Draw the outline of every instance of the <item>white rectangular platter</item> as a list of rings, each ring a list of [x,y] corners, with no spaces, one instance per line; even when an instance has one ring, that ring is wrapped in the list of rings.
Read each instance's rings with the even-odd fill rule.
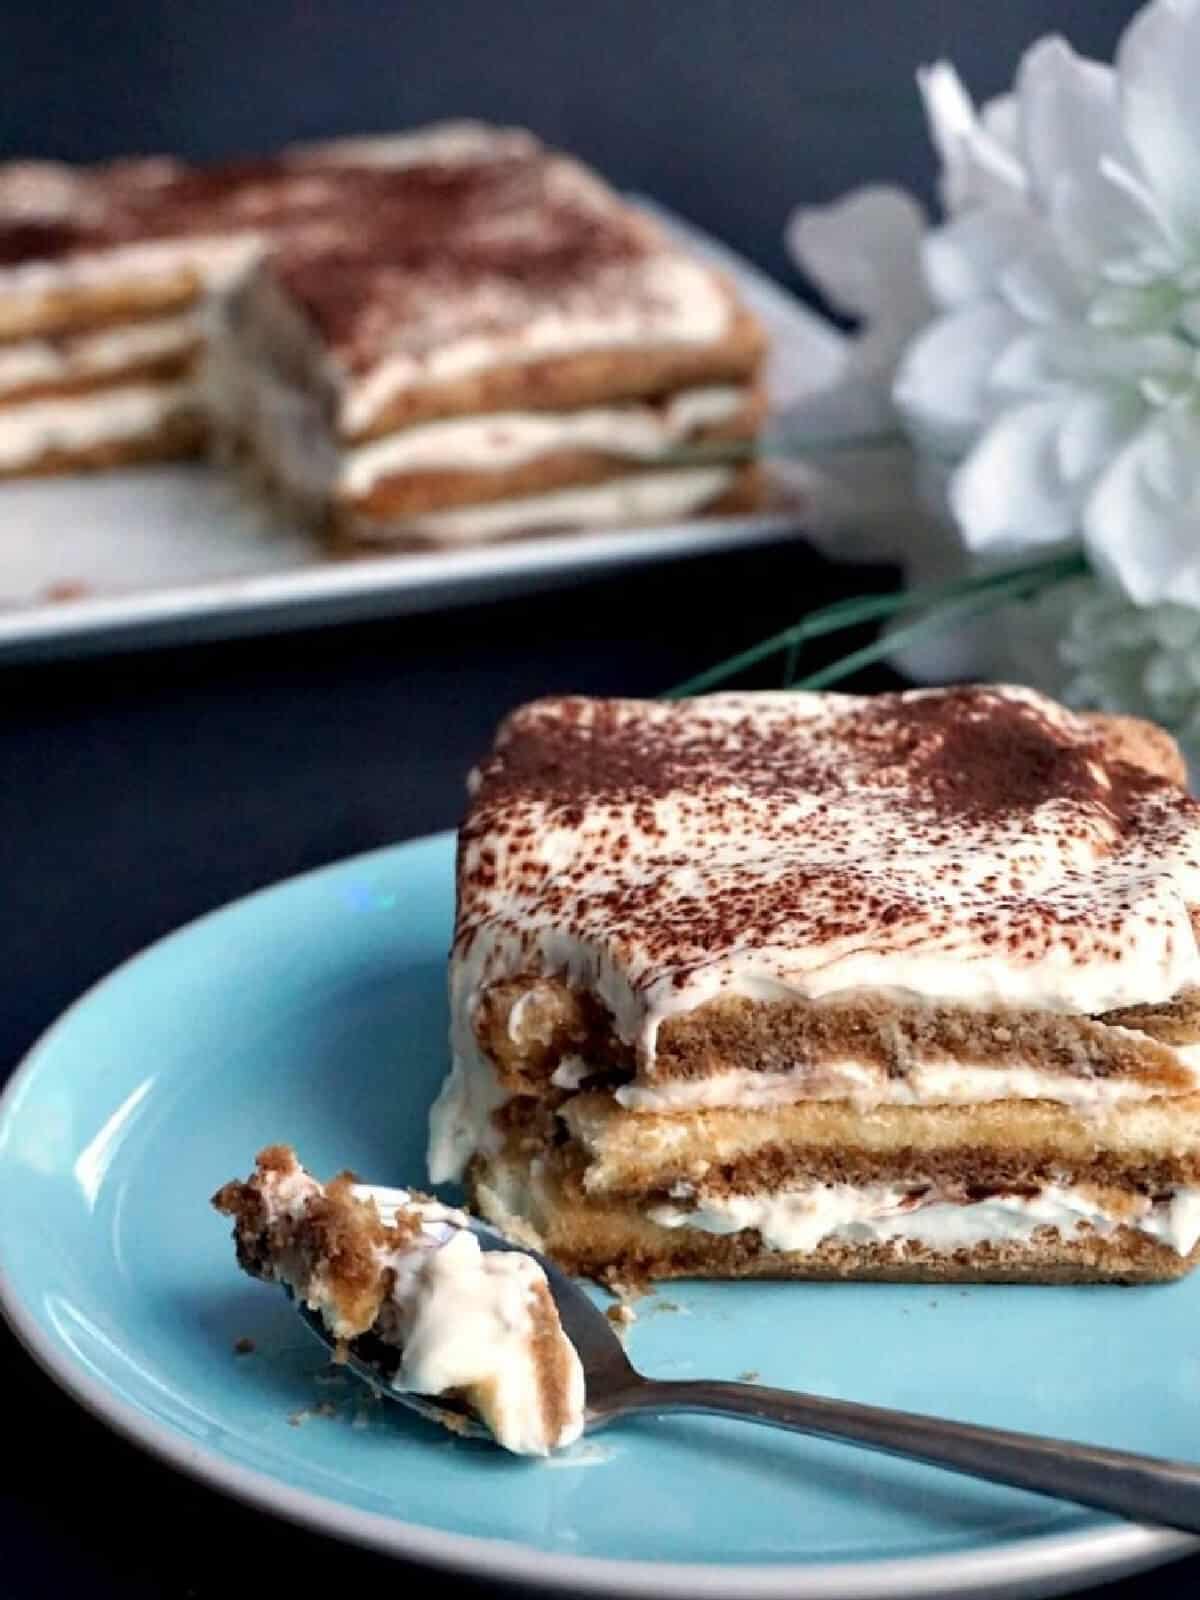
[[[343,560],[331,555],[316,535],[268,504],[227,473],[204,463],[0,484],[0,659],[28,659],[264,632],[374,616],[406,614],[559,585],[604,570],[775,541],[802,532],[803,497],[781,486],[775,506],[763,513],[524,538],[490,546]],[[767,379],[773,414],[829,380],[844,359],[844,341],[828,324],[724,247],[655,207],[656,213],[695,248],[732,272],[745,299],[766,326],[772,344]]]

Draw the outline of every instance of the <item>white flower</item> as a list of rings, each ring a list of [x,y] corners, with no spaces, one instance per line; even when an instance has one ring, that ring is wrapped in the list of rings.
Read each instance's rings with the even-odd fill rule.
[[[836,309],[862,321],[864,332],[854,343],[843,379],[852,374],[885,381],[878,397],[887,403],[887,387],[906,346],[929,321],[935,309],[923,279],[920,254],[928,220],[922,207],[907,192],[891,186],[869,186],[857,189],[829,206],[799,209],[790,220],[784,235],[791,250]]]
[[[928,222],[922,207],[906,192],[890,186],[870,186],[855,191],[830,206],[797,210],[785,233],[792,252],[837,309],[859,320],[864,331],[853,339],[819,323],[836,346],[836,355],[817,348],[818,381],[799,386],[783,416],[774,419],[767,440],[777,474],[790,482],[804,504],[807,535],[842,558],[893,559],[897,539],[908,551],[925,546],[939,519],[924,502],[914,481],[914,455],[900,434],[890,392],[897,361],[916,333],[928,323],[934,311],[921,271],[921,249]]]
[[[1200,605],[1200,0],[1153,0],[1127,28],[1113,67],[1080,58],[1060,38],[1040,40],[1020,63],[1013,93],[976,113],[950,66],[923,72],[920,83],[943,168],[942,193],[949,219],[924,242],[924,276],[939,314],[914,340],[900,362],[893,396],[918,448],[953,463],[948,501],[968,550],[990,559],[1081,539],[1094,570],[1137,605]]]
[[[890,512],[877,494],[870,513],[848,497],[829,524],[829,547],[840,556],[901,559],[914,586],[1075,546],[1087,553],[1090,575],[970,624],[895,647],[895,664],[921,678],[980,676],[1029,681],[1069,701],[1149,715],[1174,730],[1200,763],[1200,0],[1152,0],[1126,29],[1113,66],[1082,59],[1057,37],[1040,40],[1022,59],[1012,91],[977,110],[951,66],[940,62],[918,76],[938,157],[944,223],[925,234],[921,209],[898,191],[872,187],[820,211],[799,212],[787,230],[792,252],[834,305],[859,317],[863,330],[831,382],[807,400],[795,437],[884,431],[900,418],[916,448],[912,473],[892,470]],[[861,500],[862,477],[854,460],[844,479]]]

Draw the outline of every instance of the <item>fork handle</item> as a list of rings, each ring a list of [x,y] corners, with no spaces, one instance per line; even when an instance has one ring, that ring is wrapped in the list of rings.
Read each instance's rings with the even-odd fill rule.
[[[1186,1463],[744,1383],[695,1380],[647,1381],[621,1395],[612,1411],[690,1412],[739,1418],[855,1445],[1112,1512],[1135,1521],[1153,1523],[1200,1534],[1200,1467]]]

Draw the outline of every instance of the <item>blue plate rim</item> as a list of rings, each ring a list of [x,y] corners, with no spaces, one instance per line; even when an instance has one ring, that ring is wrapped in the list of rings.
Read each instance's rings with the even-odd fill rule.
[[[864,1562],[763,1565],[639,1561],[553,1554],[512,1542],[446,1532],[348,1506],[332,1498],[296,1488],[228,1459],[115,1395],[49,1338],[25,1303],[7,1261],[4,1237],[0,1232],[0,1314],[30,1357],[76,1403],[122,1438],[206,1486],[307,1529],[386,1554],[467,1575],[525,1584],[540,1589],[576,1588],[589,1593],[702,1600],[897,1600],[1060,1593],[1145,1570],[1200,1550],[1200,1540],[1181,1532],[1138,1524],[1113,1524],[1064,1535],[1049,1535],[975,1551]],[[197,916],[134,953],[82,992],[38,1037],[0,1091],[0,1146],[26,1086],[36,1076],[43,1055],[80,1010],[160,947],[185,939],[200,926],[289,887],[405,853],[452,844],[454,830],[444,830],[365,851],[279,880]]]

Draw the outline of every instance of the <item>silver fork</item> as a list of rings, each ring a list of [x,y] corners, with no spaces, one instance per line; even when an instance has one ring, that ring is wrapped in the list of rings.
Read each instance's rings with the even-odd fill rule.
[[[588,1434],[635,1413],[695,1413],[738,1418],[863,1447],[1111,1512],[1136,1521],[1165,1525],[1200,1535],[1200,1467],[1187,1463],[821,1397],[744,1382],[648,1379],[634,1369],[613,1327],[580,1286],[540,1253],[525,1249],[545,1273],[564,1330],[578,1351],[586,1382],[586,1430]],[[394,1349],[359,1339],[343,1360],[348,1370],[381,1395],[461,1433],[490,1438],[487,1429],[451,1401],[430,1399],[398,1390],[389,1382],[398,1358]],[[474,1218],[468,1223],[485,1250],[523,1250]],[[332,1351],[336,1345],[317,1315],[300,1306],[305,1325]]]

